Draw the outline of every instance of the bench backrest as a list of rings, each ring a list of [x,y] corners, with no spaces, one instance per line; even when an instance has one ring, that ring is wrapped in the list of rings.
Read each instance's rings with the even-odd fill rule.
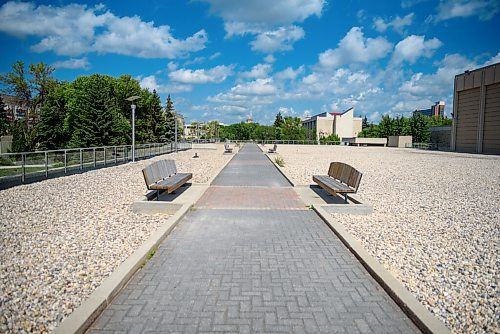
[[[149,186],[157,182],[173,175],[177,173],[176,165],[174,160],[161,160],[151,164],[143,169],[142,171],[146,185]]]
[[[337,180],[343,183],[357,191],[363,174],[351,166],[347,164],[340,162],[332,162],[329,168],[328,175]]]

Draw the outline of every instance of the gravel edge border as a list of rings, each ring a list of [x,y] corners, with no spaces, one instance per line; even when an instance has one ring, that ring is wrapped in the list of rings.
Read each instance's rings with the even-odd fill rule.
[[[313,209],[340,239],[343,243],[355,256],[367,270],[370,274],[390,296],[403,311],[415,324],[423,333],[428,333],[451,334],[450,330],[424,307],[414,296],[371,255],[364,249],[357,239],[350,235],[344,227],[335,221],[331,215],[320,206],[313,206]]]
[[[83,303],[57,326],[53,333],[57,334],[80,333],[84,333],[88,329],[101,313],[128,282],[129,280],[136,272],[147,260],[150,253],[156,250],[159,245],[170,233],[178,223],[189,211],[194,204],[185,204],[160,227],[135,251],[107,278],[103,282]]]

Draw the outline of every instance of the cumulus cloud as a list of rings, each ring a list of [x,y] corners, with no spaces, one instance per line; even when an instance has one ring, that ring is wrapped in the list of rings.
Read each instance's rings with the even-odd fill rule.
[[[87,58],[85,57],[83,58],[73,58],[66,60],[62,61],[58,61],[53,64],[53,66],[57,69],[63,68],[68,69],[84,69],[86,70],[90,68],[90,64]]]
[[[164,93],[169,94],[174,93],[189,92],[193,89],[191,85],[177,84],[161,84],[157,82],[156,76],[150,75],[151,76],[141,77],[138,78],[140,86],[151,91],[156,90],[157,93]]]
[[[387,21],[382,18],[378,17],[374,19],[374,25],[375,29],[379,32],[385,32],[389,28],[391,28],[403,35],[405,27],[410,26],[413,21],[414,13],[411,13],[401,18],[401,17],[397,16],[391,21]]]
[[[425,36],[420,36],[412,35],[407,37],[401,41],[396,45],[395,50],[393,54],[392,61],[398,64],[406,61],[411,64],[415,63],[418,58],[423,57],[431,57],[436,49],[442,46],[442,42],[438,38],[433,38],[429,40],[425,40]]]
[[[233,66],[227,66],[222,65],[209,69],[200,69],[196,70],[186,69],[180,69],[169,73],[169,78],[173,81],[182,83],[187,84],[195,84],[218,83],[223,82],[228,76],[232,75],[233,71]]]
[[[165,25],[155,26],[153,22],[144,22],[138,16],[130,17],[119,17],[108,11],[101,5],[90,7],[86,5],[72,4],[64,6],[36,5],[32,3],[8,1],[0,9],[0,31],[17,37],[32,36],[40,40],[30,48],[36,52],[43,52],[52,51],[59,55],[76,56],[91,52],[112,53],[148,58],[172,58],[181,57],[204,48],[208,38],[206,32],[202,29],[186,39],[176,39],[170,31],[170,27]]]
[[[272,78],[264,78],[262,79],[257,79],[253,81],[246,83],[237,85],[231,88],[231,92],[240,95],[258,95],[262,96],[275,94],[277,92],[277,88],[274,84]]]
[[[282,81],[287,80],[295,80],[298,76],[304,72],[304,67],[303,65],[301,66],[295,70],[291,67],[288,67],[284,70],[277,73],[276,73],[274,77],[278,80]]]
[[[329,49],[319,55],[319,64],[323,67],[336,68],[346,64],[355,62],[364,63],[383,58],[387,55],[392,48],[392,44],[382,37],[372,38],[365,38],[361,28],[357,27],[353,27],[339,43],[337,49]]]
[[[273,53],[277,51],[288,51],[293,49],[293,44],[300,39],[304,38],[305,34],[304,30],[300,27],[296,26],[289,26],[287,27],[281,27],[276,30],[263,32],[258,34],[254,41],[251,42],[252,50],[259,51],[266,53]]]
[[[219,15],[224,21],[224,28],[226,32],[226,37],[240,36],[250,34],[255,36],[255,40],[251,42],[252,49],[258,51],[271,53],[277,51],[286,51],[291,50],[294,43],[304,37],[304,30],[292,23],[300,23],[311,16],[321,17],[323,9],[326,4],[326,0],[291,0],[273,1],[261,0],[245,1],[223,0],[198,0],[210,4],[210,10],[212,14]]]
[[[243,34],[250,30],[260,28],[264,26],[285,25],[295,22],[302,22],[307,18],[314,15],[320,17],[327,0],[285,0],[277,1],[259,0],[245,1],[223,0],[198,0],[209,3],[211,13],[221,16],[226,23],[239,23],[237,24],[232,24],[233,30],[226,30],[228,34]]]
[[[476,16],[481,20],[484,21],[492,19],[498,12],[500,10],[500,6],[498,0],[446,0],[440,2],[437,9],[437,14],[428,18],[429,21],[437,22],[455,18],[462,18]]]
[[[253,66],[251,70],[246,72],[242,72],[240,76],[247,78],[264,78],[268,76],[268,75],[272,70],[272,65],[270,64],[258,64],[254,66]]]

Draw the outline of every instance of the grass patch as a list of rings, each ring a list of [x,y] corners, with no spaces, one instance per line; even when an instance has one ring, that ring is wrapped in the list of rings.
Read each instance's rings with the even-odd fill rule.
[[[156,249],[155,247],[154,249],[153,249],[148,253],[147,257],[147,261],[148,261],[155,255]]]
[[[285,163],[283,158],[279,156],[275,158],[275,162],[278,166],[283,167],[284,167]]]

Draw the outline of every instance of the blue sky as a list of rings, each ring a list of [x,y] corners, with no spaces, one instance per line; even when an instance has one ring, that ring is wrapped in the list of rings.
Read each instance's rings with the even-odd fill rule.
[[[279,110],[285,115],[296,116],[312,115],[325,111],[342,111],[354,106],[356,116],[366,116],[376,123],[384,114],[409,116],[414,109],[428,109],[434,101],[446,101],[446,114],[450,116],[453,100],[453,79],[456,74],[500,61],[500,0],[411,0],[389,1],[264,0],[120,1],[92,1],[82,2],[61,0],[25,2],[2,0],[0,10],[0,35],[1,45],[0,72],[7,72],[16,60],[32,63],[42,61],[56,67],[55,77],[62,80],[72,80],[78,76],[99,73],[115,76],[130,74],[139,80],[142,87],[158,90],[164,104],[167,94],[171,95],[176,109],[184,115],[187,122],[217,120],[226,123],[235,123],[246,119],[249,114],[260,124],[271,124]]]

